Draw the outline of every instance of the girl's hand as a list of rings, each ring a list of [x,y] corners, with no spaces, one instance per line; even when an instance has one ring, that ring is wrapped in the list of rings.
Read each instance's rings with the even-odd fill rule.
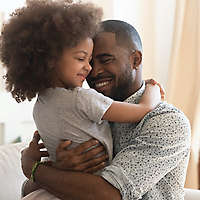
[[[145,107],[150,111],[154,109],[158,106],[161,101],[161,97],[160,88],[157,84],[153,85],[155,84],[146,84],[144,93],[139,102],[139,104],[143,106],[144,107]]]
[[[161,99],[164,100],[165,98],[165,91],[162,85],[153,79],[147,79],[146,81],[145,79],[146,86],[147,84],[158,85],[160,89]]]
[[[29,145],[29,147],[25,148],[21,153],[21,160],[22,168],[24,175],[28,178],[30,178],[33,165],[38,161],[41,161],[41,158],[44,157],[48,157],[48,152],[46,151],[41,150],[45,148],[45,147],[43,143],[39,143],[40,137],[39,133],[36,131],[32,140]]]

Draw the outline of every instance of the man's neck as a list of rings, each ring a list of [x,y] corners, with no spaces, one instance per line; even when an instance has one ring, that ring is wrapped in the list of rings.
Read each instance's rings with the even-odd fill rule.
[[[145,83],[146,82],[142,81],[142,84],[140,88],[133,93],[123,101],[130,103],[138,103],[144,92],[145,88]]]
[[[124,101],[126,99],[137,92],[142,86],[143,85],[143,81],[142,80],[140,81],[136,81],[133,83],[133,87],[131,88],[130,89],[127,93],[128,94],[124,96]]]

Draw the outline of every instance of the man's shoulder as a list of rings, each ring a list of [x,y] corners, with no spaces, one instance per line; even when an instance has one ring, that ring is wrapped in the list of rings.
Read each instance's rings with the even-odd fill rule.
[[[177,108],[173,105],[166,102],[161,102],[154,110],[149,113],[149,117],[153,117],[163,115],[172,114],[173,116],[173,114],[178,116],[180,115],[185,117],[186,118],[187,118],[185,114],[179,109]]]
[[[178,143],[181,141],[182,144],[185,144],[186,148],[190,146],[191,134],[191,128],[189,120],[183,112],[174,106],[170,104],[163,102],[155,109],[151,112],[146,115],[142,121],[138,124],[137,129],[139,132],[138,136],[142,135],[146,135],[150,136],[153,135],[157,138],[156,141],[165,144],[173,144],[177,142]]]
[[[166,102],[162,102],[159,106],[152,111],[147,114],[142,121],[144,121],[141,123],[151,123],[158,124],[156,125],[162,124],[162,126],[167,126],[165,125],[170,124],[178,127],[179,126],[183,126],[188,127],[188,131],[190,128],[190,123],[187,117],[181,110],[177,108],[173,105]]]

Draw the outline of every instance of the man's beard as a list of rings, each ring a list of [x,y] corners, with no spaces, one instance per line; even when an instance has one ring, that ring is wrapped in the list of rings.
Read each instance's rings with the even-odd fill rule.
[[[130,65],[131,64],[126,64],[126,69],[123,74],[122,73],[118,80],[118,84],[117,86],[112,88],[111,91],[111,96],[110,94],[111,98],[112,98],[116,101],[124,101],[127,97],[128,99],[129,93],[130,91],[133,86],[133,80],[132,69]]]

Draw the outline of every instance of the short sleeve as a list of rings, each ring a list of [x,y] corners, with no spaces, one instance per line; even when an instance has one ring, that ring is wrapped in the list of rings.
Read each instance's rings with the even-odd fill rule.
[[[77,111],[84,117],[90,119],[90,120],[95,122],[100,123],[102,122],[102,118],[105,113],[111,105],[113,102],[114,101],[110,98],[105,96],[100,93],[99,93],[93,89],[78,88],[77,96],[76,99],[76,103]]]

